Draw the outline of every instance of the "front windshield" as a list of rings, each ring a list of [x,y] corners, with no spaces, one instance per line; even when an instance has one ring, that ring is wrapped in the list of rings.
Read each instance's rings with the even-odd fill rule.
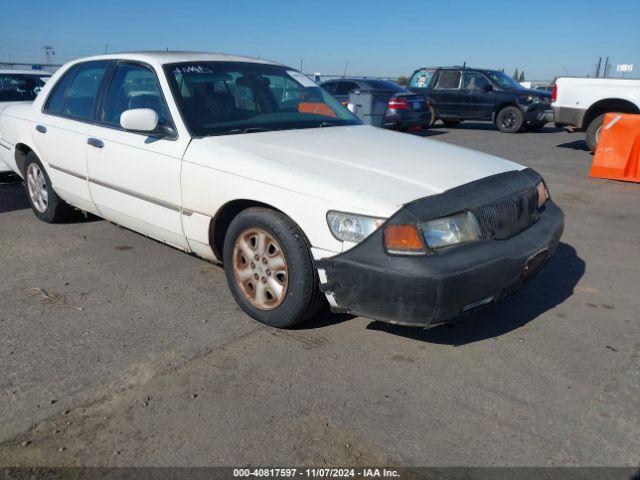
[[[488,76],[503,89],[510,90],[514,89],[519,90],[525,89],[517,82],[512,78],[505,74],[501,72],[495,71],[487,71],[483,72]]]
[[[199,62],[166,65],[165,70],[185,122],[193,136],[201,136],[334,126],[361,125],[360,121],[329,94],[301,73],[283,66],[234,62]]]
[[[41,75],[18,74],[10,73],[0,73],[0,102],[13,101],[33,101],[44,85],[44,82]]]

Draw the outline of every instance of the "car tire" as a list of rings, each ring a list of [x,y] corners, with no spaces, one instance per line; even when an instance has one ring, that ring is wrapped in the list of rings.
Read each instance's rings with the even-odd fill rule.
[[[443,123],[446,128],[456,128],[460,123],[460,121],[446,120],[442,120]]]
[[[297,324],[315,315],[323,304],[325,300],[319,289],[319,281],[305,236],[298,226],[284,214],[267,208],[250,208],[243,211],[233,219],[225,236],[223,248],[223,261],[227,282],[234,298],[244,312],[259,322],[272,327],[287,328]]]
[[[42,163],[34,153],[31,152],[27,154],[24,165],[24,181],[25,189],[29,203],[35,215],[41,220],[47,223],[58,223],[70,220],[75,215],[76,210],[59,197],[53,188],[49,177]]]
[[[601,114],[592,120],[589,124],[586,130],[585,135],[585,140],[588,147],[590,151],[595,152],[597,146],[605,115],[606,114]]]
[[[495,123],[498,130],[504,133],[517,133],[522,129],[524,122],[524,115],[520,108],[513,106],[507,106],[498,112]]]

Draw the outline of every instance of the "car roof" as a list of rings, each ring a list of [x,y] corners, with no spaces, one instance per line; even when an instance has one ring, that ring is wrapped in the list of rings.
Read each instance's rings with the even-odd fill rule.
[[[383,82],[397,83],[392,80],[388,79],[374,78],[365,78],[348,77],[344,78],[335,78],[324,81],[320,83],[338,82],[343,81],[358,83]]]
[[[20,70],[4,69],[0,69],[0,74],[15,74],[30,75],[42,77],[45,76],[50,76],[53,75],[49,72],[37,70]]]
[[[132,52],[126,52],[94,56],[82,58],[75,60],[71,63],[100,60],[129,60],[142,62],[161,66],[159,65],[186,62],[240,62],[279,65],[283,64],[265,59],[245,56],[216,53],[189,51],[134,51]]]
[[[493,69],[477,68],[465,66],[439,66],[437,67],[421,67],[416,70],[416,72],[426,70],[463,70],[468,71],[489,72],[497,72],[497,70]]]

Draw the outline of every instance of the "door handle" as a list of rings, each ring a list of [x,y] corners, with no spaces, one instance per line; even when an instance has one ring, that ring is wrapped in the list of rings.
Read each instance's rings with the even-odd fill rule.
[[[88,138],[87,141],[88,144],[96,148],[102,148],[104,147],[104,143],[100,140],[95,138]]]
[[[47,132],[47,128],[45,126],[41,125],[36,125],[35,130],[43,134]]]

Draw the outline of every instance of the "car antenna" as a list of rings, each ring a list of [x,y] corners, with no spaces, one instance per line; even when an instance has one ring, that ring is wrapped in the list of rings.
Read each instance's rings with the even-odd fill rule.
[[[346,75],[347,68],[349,63],[349,60],[347,60],[345,66],[342,78],[344,79]]]

